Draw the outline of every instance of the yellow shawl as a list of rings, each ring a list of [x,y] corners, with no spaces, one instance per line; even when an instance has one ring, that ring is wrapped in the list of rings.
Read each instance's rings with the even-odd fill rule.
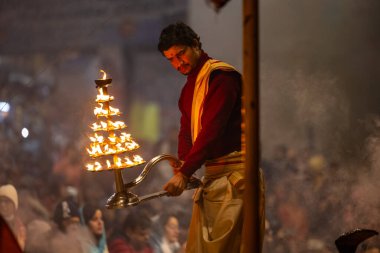
[[[191,126],[192,142],[194,143],[198,135],[202,128],[201,123],[201,119],[203,111],[204,100],[207,94],[209,85],[209,80],[211,72],[218,69],[226,71],[236,71],[234,67],[228,64],[218,60],[210,59],[206,61],[206,62],[201,69],[197,77],[194,90],[192,105],[191,122]]]

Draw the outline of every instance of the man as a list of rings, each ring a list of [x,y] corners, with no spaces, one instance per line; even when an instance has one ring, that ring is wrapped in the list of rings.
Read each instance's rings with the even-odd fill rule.
[[[83,253],[86,251],[82,248],[81,241],[83,237],[82,232],[80,228],[80,216],[79,207],[76,201],[75,201],[70,198],[61,201],[56,205],[53,216],[53,220],[57,226],[54,227],[45,235],[48,242],[46,245],[48,248],[46,252],[53,252],[57,253],[66,252],[79,253]]]
[[[54,218],[53,216],[54,221],[58,227],[59,230],[64,233],[70,233],[70,232],[78,230],[78,229],[80,225],[80,215],[79,208],[78,204],[74,201],[70,199],[60,201],[57,205],[54,212]]]
[[[109,248],[109,253],[153,253],[153,249],[149,243],[151,233],[152,223],[149,216],[145,212],[135,211],[137,212],[132,212],[127,215],[119,232],[118,230],[110,241]]]
[[[211,58],[203,51],[199,36],[188,26],[183,23],[176,23],[168,26],[162,30],[159,41],[158,49],[177,71],[187,76],[187,81],[182,90],[179,102],[179,108],[181,112],[181,122],[178,138],[178,155],[182,163],[180,167],[175,168],[175,175],[164,185],[164,189],[172,196],[177,196],[182,193],[191,175],[203,165],[206,167],[203,187],[195,193],[193,210],[186,250],[189,253],[224,252],[233,253],[240,252],[242,225],[242,203],[244,172],[244,167],[241,149],[241,109],[242,85],[241,76],[231,65]]]

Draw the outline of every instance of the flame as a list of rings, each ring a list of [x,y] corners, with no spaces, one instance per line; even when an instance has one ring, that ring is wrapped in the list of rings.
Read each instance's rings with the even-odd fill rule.
[[[115,145],[116,147],[117,152],[123,152],[126,150],[122,147],[120,146],[123,144],[120,143],[118,143]]]
[[[118,141],[118,139],[112,131],[108,137],[108,139],[110,143],[117,143]]]
[[[101,124],[93,123],[91,128],[95,131],[104,130],[108,130],[107,125],[107,123],[102,121],[99,123]]]
[[[95,106],[94,113],[96,116],[101,115],[106,115],[108,114],[108,110],[103,109],[103,104],[99,104],[100,106],[101,107],[96,107]]]
[[[114,100],[114,97],[110,95],[104,94],[103,92],[103,88],[99,88],[98,90],[99,92],[98,96],[97,94],[96,102],[105,102]]]
[[[114,108],[110,106],[109,105],[109,110],[112,116],[113,115],[119,115],[120,114],[120,110],[118,108]]]
[[[117,121],[115,122],[109,121],[111,127],[115,129],[121,129],[125,127],[126,127],[125,123],[121,121]]]
[[[95,133],[93,137],[91,136],[89,137],[92,142],[96,142],[103,143],[104,141],[104,137],[100,135],[98,135]]]
[[[139,146],[137,143],[132,140],[133,141],[129,141],[131,142],[125,144],[126,147],[130,150],[137,149]]]
[[[131,140],[131,134],[128,134],[124,132],[122,132],[120,137],[120,141],[123,142],[123,143]]]
[[[121,159],[119,157],[115,157],[117,158],[113,160],[116,160],[114,162],[116,166],[120,168],[120,166],[121,168],[123,164]]]
[[[102,71],[103,75],[102,79],[105,80],[107,76],[106,72],[104,70],[100,70],[101,73]]]
[[[125,156],[126,164],[130,166],[134,165],[134,163],[127,157],[126,158]]]
[[[137,155],[134,155],[133,157],[133,161],[136,163],[140,163],[144,162],[144,161],[141,156]]]
[[[101,162],[96,162],[92,164],[91,163],[86,165],[88,171],[98,171],[114,169],[119,169],[131,167],[138,165],[145,162],[139,155],[134,155],[132,159],[127,156],[122,159],[114,154],[113,163],[109,160],[107,159],[104,164],[99,163]]]
[[[125,153],[139,148],[139,145],[131,138],[131,134],[119,131],[127,127],[123,121],[112,121],[113,116],[119,116],[121,113],[119,109],[110,106],[110,101],[114,100],[114,97],[108,94],[106,87],[99,87],[96,99],[97,105],[93,111],[97,118],[101,117],[105,117],[104,121],[97,121],[90,126],[96,133],[88,137],[91,141],[89,148],[86,149],[89,154],[92,158],[96,158],[113,155],[113,159],[104,159],[92,163],[86,164],[87,170],[92,171],[96,171],[120,169],[132,167],[145,162],[140,155],[133,155],[133,157],[124,156],[118,157]],[[99,70],[103,75],[102,79],[107,80],[107,73],[103,70]],[[101,131],[107,132],[101,135]]]
[[[101,171],[102,169],[102,167],[100,163],[98,162],[93,163],[95,164],[87,164],[86,166],[89,171]]]
[[[103,153],[100,145],[96,143],[91,143],[93,144],[90,144],[91,151],[90,149],[86,149],[90,156],[98,156],[96,155],[101,154]]]
[[[99,103],[100,107],[95,107],[94,112],[95,115],[98,116],[111,116],[120,115],[120,110],[118,108],[114,108],[110,106],[108,110],[104,109],[103,108],[103,104]]]

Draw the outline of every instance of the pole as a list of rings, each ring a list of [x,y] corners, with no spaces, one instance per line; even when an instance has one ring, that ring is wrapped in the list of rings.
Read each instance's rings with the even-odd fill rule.
[[[244,196],[244,214],[243,237],[243,253],[261,253],[261,243],[259,211],[259,205],[260,201],[259,192],[259,160],[260,162],[259,138],[259,61],[258,16],[258,0],[244,0],[243,3],[243,110],[242,141],[243,145],[242,149],[245,153],[245,160],[246,186]]]

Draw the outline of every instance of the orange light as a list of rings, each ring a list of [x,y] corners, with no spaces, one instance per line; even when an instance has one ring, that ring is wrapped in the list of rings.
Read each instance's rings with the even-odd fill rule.
[[[86,149],[91,158],[97,159],[95,162],[86,165],[88,171],[97,171],[119,169],[131,167],[145,162],[139,155],[135,155],[131,158],[122,156],[122,158],[118,157],[125,153],[139,148],[139,145],[131,138],[131,134],[120,131],[127,127],[123,121],[114,121],[112,117],[121,115],[120,109],[110,106],[110,101],[114,100],[114,97],[108,94],[107,86],[97,87],[98,93],[95,100],[98,104],[94,109],[94,113],[97,118],[102,117],[106,118],[102,121],[98,121],[92,124],[90,127],[95,133],[89,137],[91,142],[88,148]],[[103,70],[99,70],[103,75],[102,79],[107,81],[107,73]],[[112,156],[112,159],[98,159],[106,156]]]
[[[105,80],[107,76],[106,72],[104,70],[100,70],[101,73],[102,71],[103,75],[102,79]]]
[[[99,88],[98,90],[99,92],[98,96],[97,94],[96,102],[108,102],[114,100],[114,97],[110,95],[104,94],[103,92],[103,88]]]

